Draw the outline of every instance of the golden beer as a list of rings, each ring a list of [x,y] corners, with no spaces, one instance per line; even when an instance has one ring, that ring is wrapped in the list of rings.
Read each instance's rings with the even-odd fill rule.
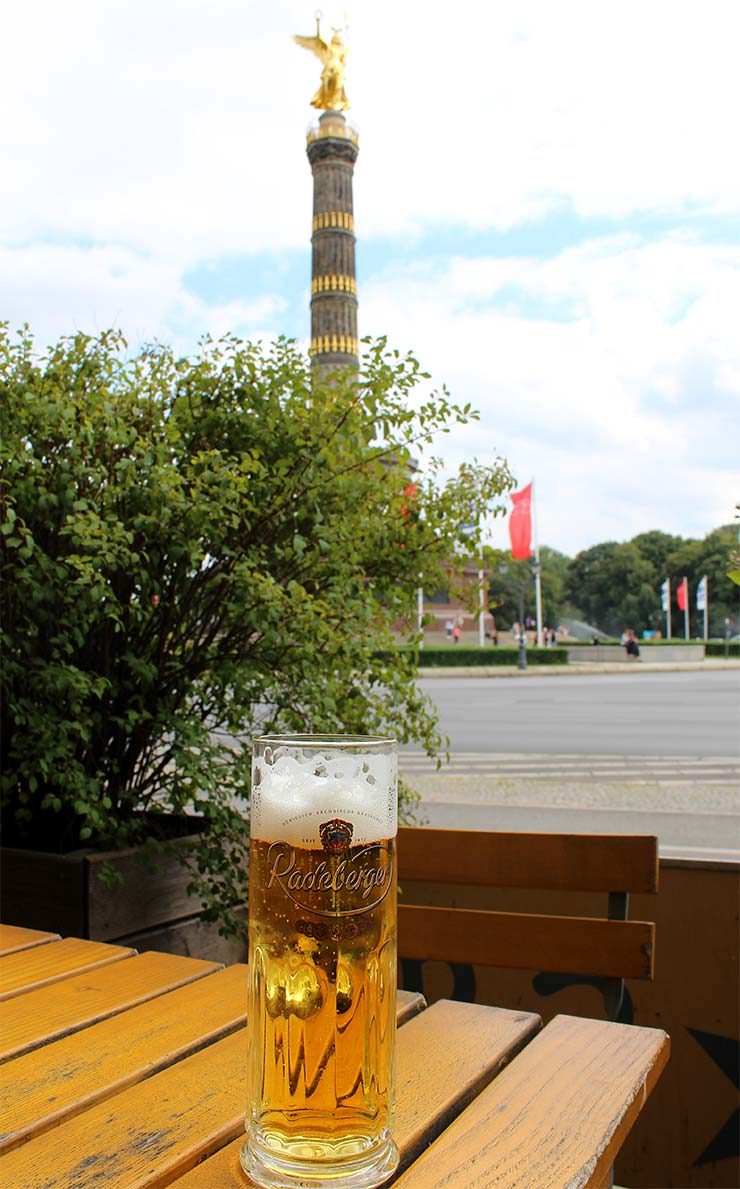
[[[249,873],[248,1138],[241,1160],[253,1180],[269,1186],[330,1183],[335,1186],[372,1186],[387,1178],[399,1159],[392,1141],[396,999],[396,918],[395,803],[395,754],[388,763],[389,740],[346,741],[346,747],[377,747],[380,755],[357,763],[336,739],[322,743],[294,742],[262,743],[275,771],[262,765],[253,815]],[[305,789],[300,765],[290,765],[298,745],[308,756]],[[281,760],[289,780],[280,782]],[[387,771],[391,780],[376,779]]]

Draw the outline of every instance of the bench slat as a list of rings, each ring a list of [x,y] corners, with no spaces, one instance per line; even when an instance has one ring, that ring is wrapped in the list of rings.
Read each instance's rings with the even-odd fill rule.
[[[201,978],[221,968],[215,963],[162,953],[148,952],[85,973],[79,974],[8,1000],[0,1005],[0,1063],[88,1026],[166,992]]]
[[[0,957],[15,952],[60,939],[58,934],[29,929],[13,925],[0,924]]]
[[[403,827],[398,831],[398,863],[400,880],[423,880],[470,885],[558,890],[655,893],[658,887],[658,859],[657,838],[650,836],[494,832]]]
[[[562,1016],[556,1017],[501,1076],[485,1089],[397,1182],[398,1189],[449,1189],[452,1185],[493,1189],[530,1189],[534,1186],[567,1186],[571,1189],[601,1188],[615,1157],[669,1057],[669,1040],[663,1031]]]
[[[214,1041],[244,1025],[246,1017],[246,965],[236,965],[114,1016],[87,1029],[83,1041],[76,1033],[11,1061],[4,1072],[7,1090],[0,1105],[0,1150],[7,1150],[132,1085],[168,1066],[196,1049]]]
[[[398,905],[399,953],[402,957],[474,964],[605,977],[631,977],[649,979],[653,978],[654,924],[646,922],[507,913],[410,905]]]
[[[84,970],[88,970],[129,957],[135,952],[131,949],[98,942],[71,938],[65,938],[0,958],[0,1000],[8,999],[47,984],[52,983]]]
[[[163,1187],[238,1136],[243,1143],[245,1028],[130,1088],[5,1154],[0,1165],[4,1183],[35,1189],[93,1189],[104,1183],[107,1189],[155,1189]],[[407,1154],[428,1142],[528,1038],[539,1023],[537,1016],[470,1005],[438,1005],[409,1021],[398,1034],[400,1097],[405,1113],[400,1132]],[[212,1179],[200,1183],[219,1184]]]

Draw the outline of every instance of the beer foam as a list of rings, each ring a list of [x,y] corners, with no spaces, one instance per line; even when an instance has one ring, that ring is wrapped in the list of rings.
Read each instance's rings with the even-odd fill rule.
[[[280,743],[268,755],[255,756],[253,763],[250,831],[252,838],[268,841],[284,841],[295,846],[320,847],[319,825],[338,817],[353,824],[352,846],[394,837],[397,832],[397,758],[395,754],[353,754],[328,744],[320,749]]]

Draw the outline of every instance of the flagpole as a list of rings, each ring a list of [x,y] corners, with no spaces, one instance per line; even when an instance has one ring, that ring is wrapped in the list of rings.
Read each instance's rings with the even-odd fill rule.
[[[537,643],[540,648],[543,644],[541,576],[541,568],[538,539],[535,491],[535,482],[533,478],[531,487],[533,536],[534,536],[535,582],[536,610],[536,623]]]
[[[485,644],[485,602],[484,579],[484,571],[481,558],[481,567],[479,571],[479,646],[482,648]]]
[[[683,580],[684,592],[684,615],[685,637],[686,641],[690,638],[689,619],[689,605],[688,582],[687,576],[684,576]]]
[[[708,579],[706,573],[700,580],[697,586],[696,593],[696,609],[703,612],[703,623],[704,641],[708,640]]]
[[[479,623],[478,627],[479,647],[483,648],[485,644],[485,606],[486,602],[484,586],[484,563],[482,534],[483,530],[481,517],[478,522],[480,553],[480,564],[478,573],[479,589]]]

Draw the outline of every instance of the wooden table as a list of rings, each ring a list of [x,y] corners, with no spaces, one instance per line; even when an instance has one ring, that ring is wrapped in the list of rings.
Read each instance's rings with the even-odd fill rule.
[[[154,952],[138,955],[123,947],[0,926],[0,1049],[4,1090],[0,1112],[0,1184],[9,1189],[134,1189],[175,1184],[178,1189],[234,1189],[248,1184],[237,1163],[243,1138],[246,966],[223,968],[211,962]],[[475,1186],[539,1189],[607,1185],[612,1163],[667,1061],[670,1042],[662,1031],[559,1015],[541,1031],[538,1015],[444,1000],[427,1008],[420,995],[398,993],[398,1114],[396,1136],[401,1152],[401,1169],[393,1183],[406,1189],[471,1189]]]

